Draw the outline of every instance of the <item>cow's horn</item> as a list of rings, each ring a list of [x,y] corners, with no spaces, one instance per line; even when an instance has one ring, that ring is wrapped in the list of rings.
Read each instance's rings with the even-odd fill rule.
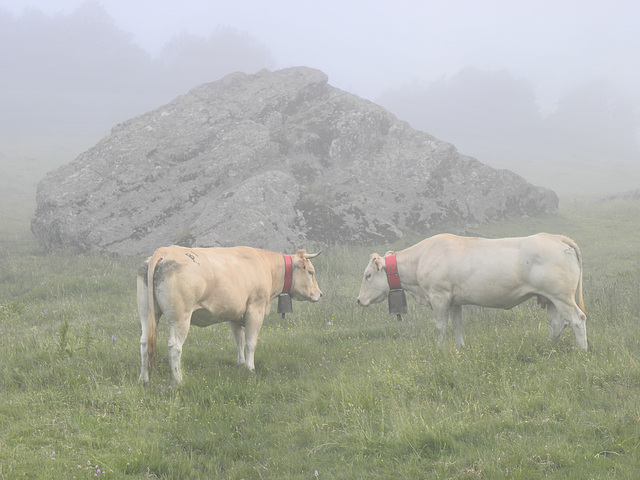
[[[317,253],[313,254],[305,253],[303,254],[304,258],[309,259],[315,258],[316,257],[322,253],[322,250]]]

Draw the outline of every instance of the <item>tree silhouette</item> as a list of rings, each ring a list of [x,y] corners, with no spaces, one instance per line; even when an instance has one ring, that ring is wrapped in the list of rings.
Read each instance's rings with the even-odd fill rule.
[[[230,29],[216,29],[208,39],[184,34],[171,40],[157,60],[133,42],[131,34],[119,30],[99,2],[90,0],[68,15],[47,16],[37,10],[27,9],[18,19],[0,9],[0,39],[5,48],[0,49],[0,101],[3,113],[0,117],[0,127],[4,133],[28,132],[32,134],[75,132],[94,133],[107,130],[115,124],[159,106],[199,84],[216,80],[233,71],[251,72],[274,65],[270,51],[249,36]]]

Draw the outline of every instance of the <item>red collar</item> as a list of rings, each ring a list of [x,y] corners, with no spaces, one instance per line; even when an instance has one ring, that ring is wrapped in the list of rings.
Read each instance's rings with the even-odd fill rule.
[[[401,286],[397,266],[396,254],[392,254],[385,257],[385,264],[387,273],[388,283],[391,290],[401,289]]]
[[[285,265],[285,270],[284,287],[282,293],[289,293],[291,287],[292,281],[292,273],[293,267],[291,255],[286,255],[285,253],[284,257]]]

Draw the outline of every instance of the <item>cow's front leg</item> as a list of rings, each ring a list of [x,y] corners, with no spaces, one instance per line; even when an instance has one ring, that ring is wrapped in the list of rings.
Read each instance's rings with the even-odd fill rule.
[[[255,371],[254,358],[255,351],[257,344],[258,335],[264,319],[264,308],[249,308],[245,317],[245,327],[246,349],[247,349],[246,356],[246,366],[251,372]]]
[[[237,348],[237,366],[245,365],[245,331],[243,326],[237,322],[232,321],[230,324],[231,329],[233,333]]]
[[[170,331],[168,347],[169,347],[169,356],[173,380],[178,384],[182,384],[183,380],[181,369],[181,355],[183,345],[187,337],[190,325],[190,313],[177,320],[169,322],[170,326]]]
[[[456,342],[461,348],[465,348],[462,331],[463,322],[462,319],[462,306],[456,305],[450,307],[450,314],[452,326],[455,334]]]

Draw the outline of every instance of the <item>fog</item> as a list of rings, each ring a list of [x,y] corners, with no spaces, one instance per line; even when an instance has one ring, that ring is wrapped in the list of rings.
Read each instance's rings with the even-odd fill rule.
[[[106,133],[114,124],[158,107],[199,84],[215,80],[233,71],[255,71],[263,67],[274,68],[273,57],[269,50],[247,34],[231,28],[217,27],[206,38],[184,32],[168,39],[159,55],[154,56],[133,42],[132,34],[121,29],[98,2],[87,1],[68,14],[47,15],[36,9],[27,9],[16,18],[6,11],[0,11],[0,31],[1,38],[0,62],[3,71],[0,96],[3,113],[0,125],[3,131],[18,134],[81,134]]]
[[[586,195],[611,193],[640,187],[640,55],[639,2],[559,1],[364,1],[315,3],[278,0],[271,2],[186,0],[182,2],[62,0],[0,0],[0,154],[4,159],[14,151],[25,152],[43,138],[51,155],[66,162],[109,132],[111,126],[159,106],[194,87],[236,71],[253,72],[302,64],[325,71],[332,85],[380,104],[414,127],[454,144],[458,150],[497,168],[509,168],[533,182],[556,190],[560,195]]]

